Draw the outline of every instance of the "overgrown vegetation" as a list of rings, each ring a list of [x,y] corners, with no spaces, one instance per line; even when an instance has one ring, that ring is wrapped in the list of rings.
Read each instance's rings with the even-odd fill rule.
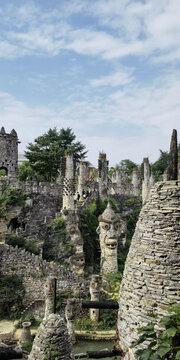
[[[20,317],[21,312],[23,309],[23,299],[25,294],[25,290],[21,279],[16,275],[9,275],[5,276],[1,275],[0,280],[0,319],[7,318],[15,319]]]
[[[85,317],[77,318],[75,322],[75,326],[76,330],[85,331],[89,331],[100,330],[98,331],[107,330],[115,330],[116,328],[117,317],[117,313],[118,312],[107,309],[105,311],[104,309],[100,316],[100,320],[98,323],[94,323],[89,317]]]
[[[9,206],[20,206],[24,205],[25,199],[26,201],[27,194],[18,189],[12,187],[8,187],[0,197],[0,216],[4,217],[6,214],[7,210]]]
[[[19,237],[15,237],[11,236],[8,241],[8,245],[10,245],[14,247],[19,246],[17,247],[22,248],[31,253],[33,253],[37,255],[40,253],[40,250],[38,249],[33,241],[27,241],[23,238]]]
[[[180,305],[171,305],[167,310],[169,311],[169,315],[162,317],[159,323],[159,328],[155,327],[153,323],[149,323],[147,326],[140,328],[139,332],[141,335],[137,341],[133,345],[134,347],[138,346],[142,344],[145,346],[143,349],[138,349],[135,354],[137,359],[142,360],[180,360]]]

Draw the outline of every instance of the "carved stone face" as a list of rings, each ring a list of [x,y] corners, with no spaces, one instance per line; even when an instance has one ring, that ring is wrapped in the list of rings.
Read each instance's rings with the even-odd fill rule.
[[[101,273],[103,274],[112,273],[116,273],[118,268],[117,263],[117,252],[118,240],[120,236],[120,216],[115,213],[112,208],[110,204],[109,203],[107,207],[105,210],[102,215],[100,215],[98,219],[99,221],[99,226],[97,230],[99,234],[100,245],[101,249]]]
[[[106,221],[103,221],[99,223],[100,242],[102,247],[106,247],[109,250],[113,250],[117,248],[117,242],[119,235],[120,228],[120,224],[118,220],[110,222]]]
[[[82,251],[81,253],[77,253],[71,256],[70,261],[72,269],[75,273],[76,274],[79,276],[83,275],[84,271],[85,259],[84,253]]]

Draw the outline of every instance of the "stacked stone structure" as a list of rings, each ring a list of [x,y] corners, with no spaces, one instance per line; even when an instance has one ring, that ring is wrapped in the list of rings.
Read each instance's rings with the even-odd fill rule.
[[[123,278],[120,289],[119,317],[118,326],[120,337],[120,345],[123,350],[127,350],[131,347],[132,341],[137,339],[139,335],[136,330],[153,319],[147,314],[156,314],[159,316],[153,320],[156,324],[160,316],[164,315],[167,306],[171,303],[175,302],[180,303],[180,262],[179,264],[180,248],[180,185],[180,181],[168,181],[164,183],[157,183],[151,190],[150,195],[140,214],[127,258]],[[129,353],[127,359],[135,358]]]
[[[0,273],[4,275],[16,275],[22,278],[23,282],[26,292],[25,291],[24,305],[28,306],[31,302],[42,300],[40,299],[45,299],[44,291],[44,287],[47,283],[47,278],[51,276],[57,279],[57,291],[64,292],[69,291],[73,292],[77,292],[84,291],[84,283],[75,274],[52,262],[48,262],[44,260],[39,256],[30,253],[17,247],[14,248],[10,246],[4,244],[0,246]]]
[[[32,348],[31,352],[27,360],[43,360],[45,359],[50,360],[56,358],[59,360],[68,360],[72,359],[72,346],[68,334],[67,329],[61,316],[56,314],[51,314],[48,318],[44,319],[39,328],[38,329]]]
[[[106,154],[105,153],[101,153],[99,154],[98,165],[98,173],[99,191],[99,195],[101,199],[103,199],[107,197],[107,193],[108,177],[108,167],[109,163],[106,158]]]
[[[15,130],[13,129],[10,134],[6,133],[4,127],[2,127],[0,133],[0,169],[1,169],[5,170],[7,176],[8,176],[13,179],[11,180],[16,180],[18,171],[18,143],[19,143],[17,134]]]
[[[87,184],[88,170],[88,162],[82,161],[79,163],[78,176],[77,194],[78,195],[80,196],[79,200],[81,201],[85,200],[84,199],[83,195],[86,195],[87,189],[86,182]]]

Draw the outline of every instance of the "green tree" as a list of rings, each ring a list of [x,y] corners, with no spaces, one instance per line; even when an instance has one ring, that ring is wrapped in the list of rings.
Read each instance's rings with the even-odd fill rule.
[[[34,172],[44,180],[49,181],[56,178],[58,175],[58,171],[62,157],[63,157],[66,150],[72,151],[73,154],[76,161],[84,158],[87,152],[84,145],[79,141],[75,141],[76,137],[71,128],[62,129],[58,131],[55,127],[54,129],[49,129],[48,132],[38,137],[34,140],[34,144],[31,142],[28,146],[28,151],[25,152],[26,156],[29,161],[30,165]]]
[[[109,175],[111,176],[114,172],[118,170],[124,174],[127,178],[131,178],[132,173],[134,169],[138,169],[140,168],[139,165],[138,165],[132,161],[128,159],[124,159],[126,160],[121,160],[121,162],[114,167],[111,167],[109,171]]]
[[[169,152],[160,150],[160,154],[159,158],[156,162],[152,164],[152,172],[154,176],[155,181],[161,181],[163,173],[167,170],[168,166],[169,156]]]
[[[18,177],[20,181],[24,181],[28,178],[33,178],[33,177],[35,174],[35,172],[32,167],[29,161],[23,161],[23,162],[18,168]]]

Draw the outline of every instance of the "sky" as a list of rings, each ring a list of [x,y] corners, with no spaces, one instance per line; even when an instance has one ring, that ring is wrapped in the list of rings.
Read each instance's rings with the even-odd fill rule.
[[[180,0],[30,0],[0,0],[0,127],[4,126],[8,134],[13,128],[17,131],[20,142],[19,151],[23,153],[29,142],[33,142],[35,138],[47,132],[49,128],[72,128],[76,138],[86,145],[88,152],[87,159],[96,167],[99,152],[106,152],[110,166],[114,166],[124,159],[129,159],[140,164],[145,156],[153,162],[158,159],[160,149],[166,152],[169,148],[172,129],[180,129]]]

